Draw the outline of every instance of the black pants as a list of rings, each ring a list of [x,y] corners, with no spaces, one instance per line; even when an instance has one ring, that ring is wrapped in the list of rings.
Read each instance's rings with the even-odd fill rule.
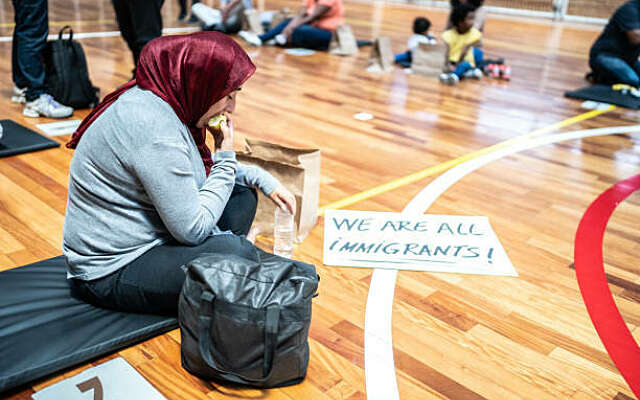
[[[162,35],[162,23],[161,10],[164,0],[112,0],[119,28],[122,35],[128,46],[133,54],[134,64],[134,77],[140,53],[145,45],[150,41]]]
[[[186,246],[175,241],[153,248],[128,265],[105,277],[90,281],[70,279],[72,294],[84,301],[100,307],[130,312],[177,315],[179,294],[186,276],[181,267],[203,253],[226,253],[238,255],[245,258],[257,261],[257,248],[242,236],[247,234],[253,221],[257,207],[257,195],[255,190],[236,185],[218,224],[220,229],[231,231],[235,234],[222,234],[213,236],[196,246]]]
[[[36,100],[45,90],[45,70],[43,62],[43,51],[45,47],[49,30],[48,21],[48,5],[47,0],[12,0],[14,11],[14,17],[15,25],[12,44],[12,78],[16,86],[20,88],[27,88],[25,95],[28,101]]]

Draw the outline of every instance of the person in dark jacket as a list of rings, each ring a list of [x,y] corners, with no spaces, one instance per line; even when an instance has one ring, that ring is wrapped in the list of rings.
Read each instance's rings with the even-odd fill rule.
[[[589,63],[594,75],[595,81],[608,84],[623,83],[636,87],[640,86],[640,63],[638,59],[640,55],[640,0],[630,0],[618,8],[609,21],[604,30],[593,45],[590,52]]]

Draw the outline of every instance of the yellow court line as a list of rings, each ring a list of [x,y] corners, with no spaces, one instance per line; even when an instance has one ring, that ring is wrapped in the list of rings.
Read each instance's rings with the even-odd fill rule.
[[[337,209],[348,206],[367,199],[415,182],[430,176],[447,170],[462,163],[481,156],[504,147],[522,141],[551,132],[614,110],[616,107],[612,105],[607,108],[602,110],[592,110],[550,125],[535,130],[527,134],[513,138],[465,155],[456,158],[423,170],[358,193],[333,203],[320,207],[317,215],[322,216],[327,209]]]

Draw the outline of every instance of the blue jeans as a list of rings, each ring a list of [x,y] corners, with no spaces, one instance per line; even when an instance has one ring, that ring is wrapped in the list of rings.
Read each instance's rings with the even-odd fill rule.
[[[409,63],[409,65],[412,61],[412,54],[410,50],[405,51],[407,52],[400,53],[395,55],[395,63]]]
[[[48,21],[48,7],[47,0],[13,0],[15,28],[13,33],[12,50],[12,78],[15,85],[20,88],[27,88],[25,94],[27,101],[36,100],[45,90],[45,68],[42,60],[49,30]]]
[[[460,78],[462,78],[465,73],[470,70],[474,68],[468,61],[462,61],[456,65],[456,69],[452,72]],[[483,58],[483,53],[481,49],[474,47],[473,48],[474,61],[477,68],[481,65]]]
[[[291,44],[296,47],[318,50],[327,50],[331,41],[332,35],[330,31],[323,29],[314,27],[310,25],[301,25],[292,32],[291,39]],[[287,19],[278,25],[259,37],[263,43],[269,40],[273,39],[283,31],[292,19]]]
[[[628,84],[636,87],[640,86],[640,61],[636,60],[633,64],[629,64],[628,62],[617,56],[609,53],[600,53],[591,56],[589,62],[590,66],[600,82],[609,84],[620,83]]]
[[[71,278],[70,283],[73,296],[82,300],[100,307],[128,312],[147,313],[177,316],[179,295],[186,276],[181,267],[203,253],[224,253],[237,255],[251,260],[258,261],[257,255],[259,250],[243,237],[249,231],[257,209],[257,194],[255,190],[236,185],[218,223],[220,230],[230,230],[234,234],[223,234],[211,236],[198,246],[186,246],[174,240],[153,248],[127,265],[104,277],[89,281]]]

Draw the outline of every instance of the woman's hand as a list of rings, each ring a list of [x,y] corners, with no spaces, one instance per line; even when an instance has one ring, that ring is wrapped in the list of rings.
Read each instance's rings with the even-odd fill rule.
[[[220,129],[219,131],[213,128],[208,128],[212,134],[214,138],[214,144],[216,149],[222,151],[234,151],[234,132],[233,121],[227,113],[227,121],[225,124],[224,122],[220,124]]]
[[[272,201],[283,210],[287,211],[294,216],[296,212],[296,200],[294,195],[287,189],[284,186],[280,185],[268,196]]]

